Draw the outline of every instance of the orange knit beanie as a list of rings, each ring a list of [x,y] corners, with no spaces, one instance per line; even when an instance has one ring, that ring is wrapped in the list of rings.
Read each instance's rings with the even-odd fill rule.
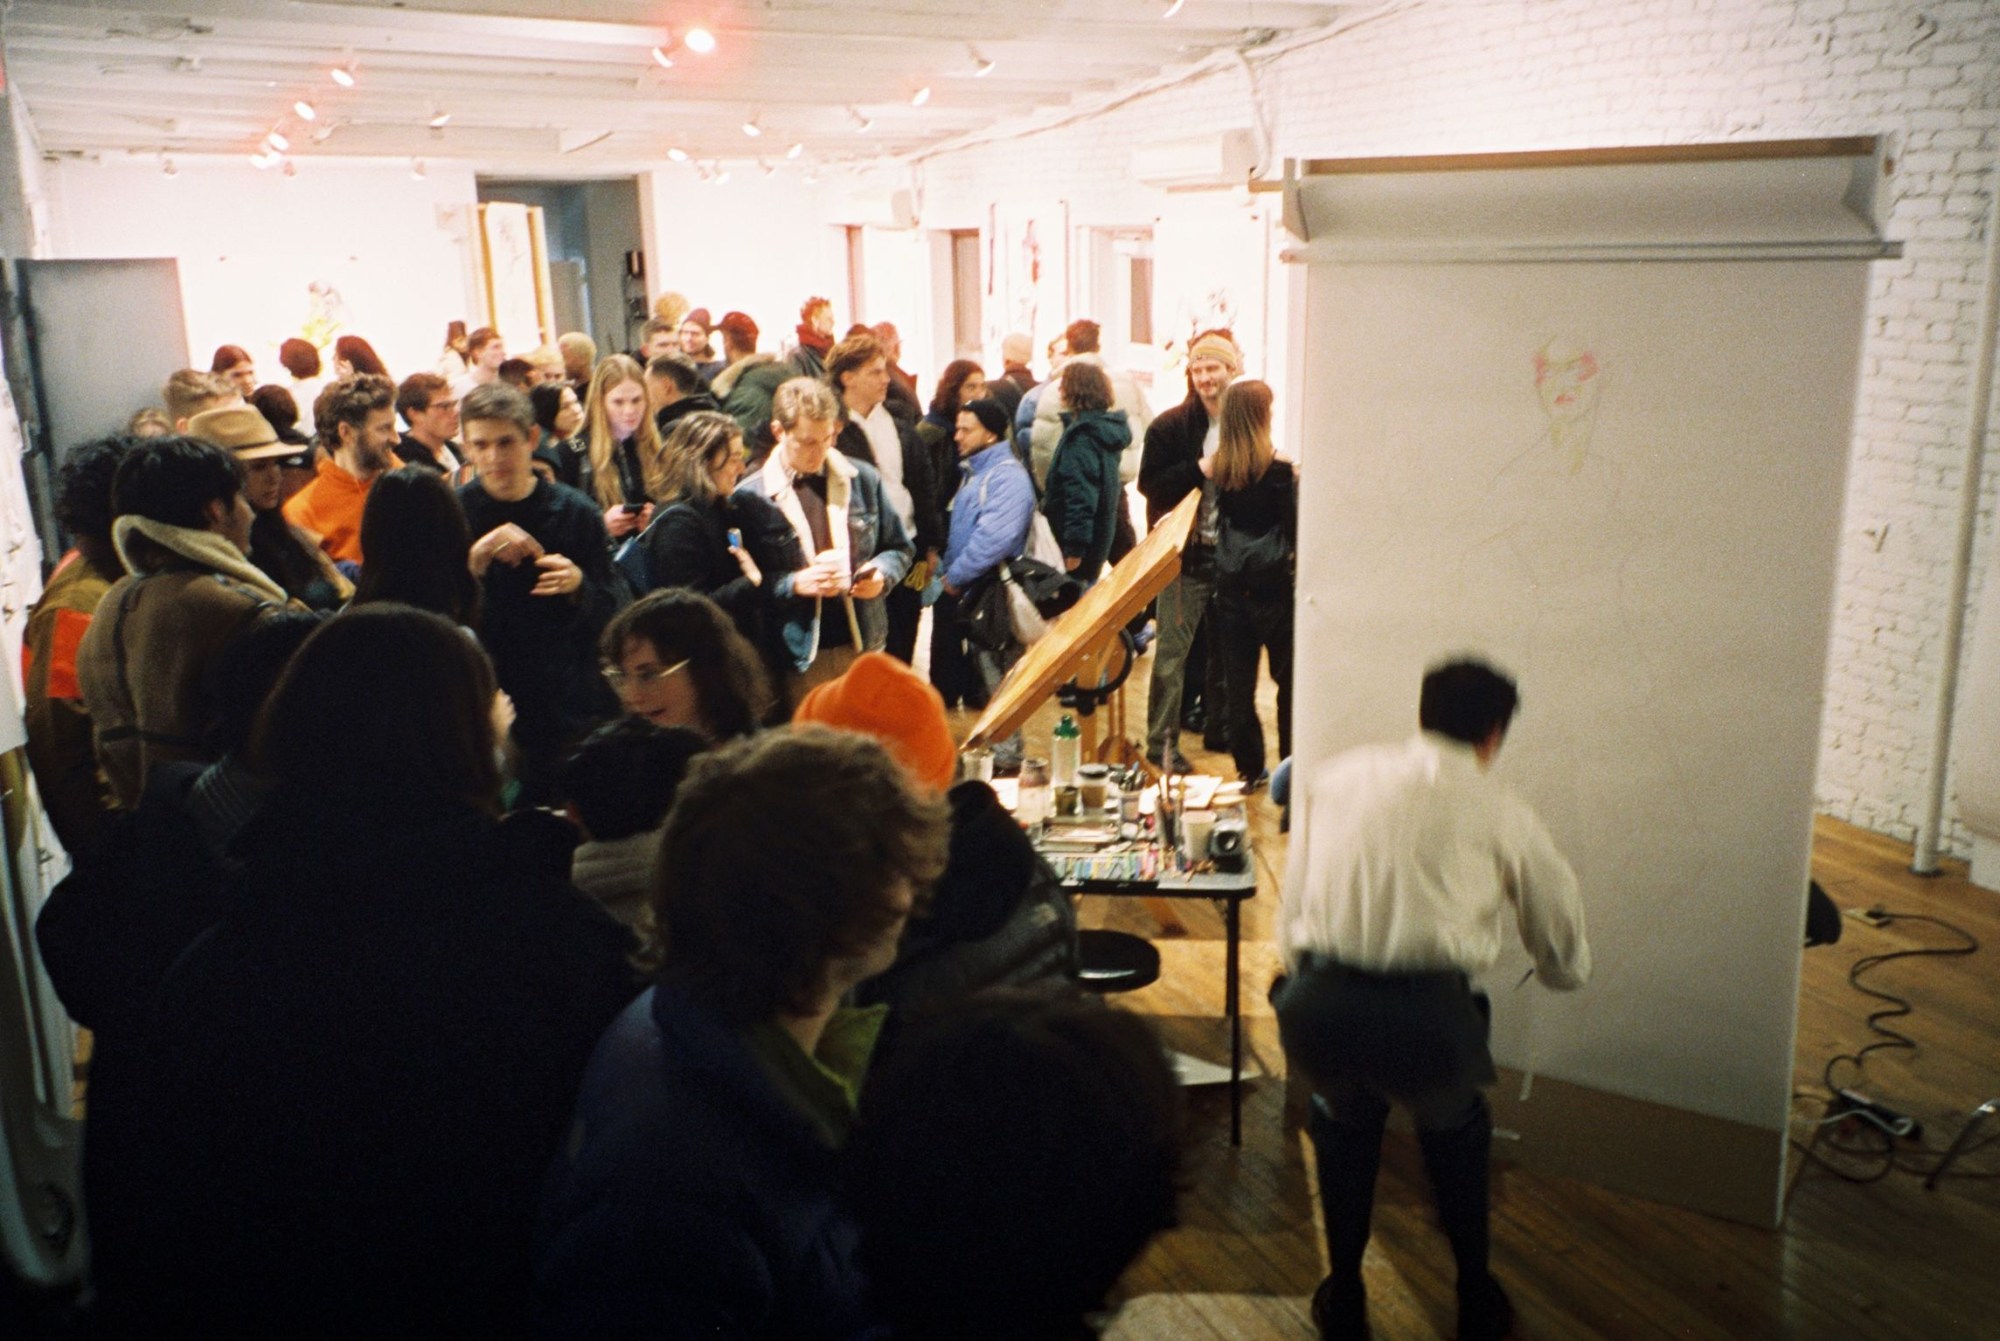
[[[809,691],[794,709],[794,723],[812,722],[871,735],[882,741],[916,781],[941,792],[952,784],[956,754],[940,693],[903,662],[879,651],[862,654],[844,674]]]

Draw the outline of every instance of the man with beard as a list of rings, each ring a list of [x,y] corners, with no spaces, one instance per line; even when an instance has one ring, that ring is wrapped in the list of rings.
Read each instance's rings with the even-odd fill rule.
[[[360,525],[368,491],[379,474],[404,465],[393,449],[399,439],[395,427],[394,386],[386,377],[364,374],[328,386],[313,406],[318,442],[326,454],[318,462],[314,479],[284,504],[284,517],[303,530],[337,562],[361,563]]]

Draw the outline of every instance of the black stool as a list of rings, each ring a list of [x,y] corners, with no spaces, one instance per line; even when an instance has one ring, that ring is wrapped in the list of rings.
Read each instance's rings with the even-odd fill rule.
[[[1119,993],[1143,988],[1158,980],[1161,970],[1160,953],[1150,942],[1139,936],[1111,930],[1080,930],[1078,934],[1077,983],[1085,990],[1101,994]]]

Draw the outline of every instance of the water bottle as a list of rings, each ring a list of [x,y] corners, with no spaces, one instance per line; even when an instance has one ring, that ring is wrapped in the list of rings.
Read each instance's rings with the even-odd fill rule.
[[[1051,782],[1054,787],[1072,786],[1076,784],[1080,757],[1080,729],[1072,715],[1064,714],[1054,729],[1051,756]]]

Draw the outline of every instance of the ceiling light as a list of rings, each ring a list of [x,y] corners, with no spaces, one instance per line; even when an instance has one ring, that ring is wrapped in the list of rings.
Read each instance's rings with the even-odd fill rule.
[[[265,138],[265,143],[271,150],[282,153],[289,150],[291,146],[289,139],[274,127]]]
[[[673,162],[682,163],[689,161],[689,155],[685,149],[679,146],[672,146],[667,150],[667,155]]]
[[[968,52],[974,64],[975,77],[984,77],[992,73],[997,64],[992,60],[983,56],[977,49],[969,46]]]
[[[917,89],[910,99],[912,107],[922,107],[928,102],[931,96],[931,88],[927,85]]]
[[[651,57],[662,69],[671,69],[674,65],[674,61],[667,46],[663,45],[657,45],[651,49]]]
[[[847,110],[859,132],[866,133],[872,128],[873,122],[854,106],[850,105]]]
[[[276,165],[281,159],[281,155],[273,151],[266,149],[250,156],[250,162],[261,171]]]
[[[452,113],[445,111],[437,111],[429,119],[427,123],[430,129],[437,130],[444,128],[452,119]]]
[[[743,123],[741,129],[746,136],[752,138],[760,137],[763,131],[756,118],[754,117]]]
[[[718,185],[728,182],[731,176],[730,170],[726,168],[721,168],[714,175],[713,181]]]
[[[1165,19],[1172,19],[1179,13],[1186,0],[1172,0],[1161,17]]]
[[[785,156],[788,159],[796,159],[800,157],[804,150],[804,146],[802,142],[794,142],[787,150]]]
[[[310,138],[316,143],[323,143],[333,134],[335,127],[330,121],[316,125],[310,132]]]
[[[317,111],[308,100],[300,99],[293,104],[293,110],[301,119],[309,122],[317,119]]]
[[[717,45],[716,39],[710,31],[701,27],[694,27],[687,30],[683,37],[683,44],[696,54],[705,56],[713,53]]]
[[[336,66],[330,69],[329,76],[333,82],[343,88],[353,88],[357,82],[354,70],[351,64],[346,66]]]
[[[775,166],[765,159],[761,158],[757,159],[758,165],[762,172],[767,177],[774,176],[777,170]]]

